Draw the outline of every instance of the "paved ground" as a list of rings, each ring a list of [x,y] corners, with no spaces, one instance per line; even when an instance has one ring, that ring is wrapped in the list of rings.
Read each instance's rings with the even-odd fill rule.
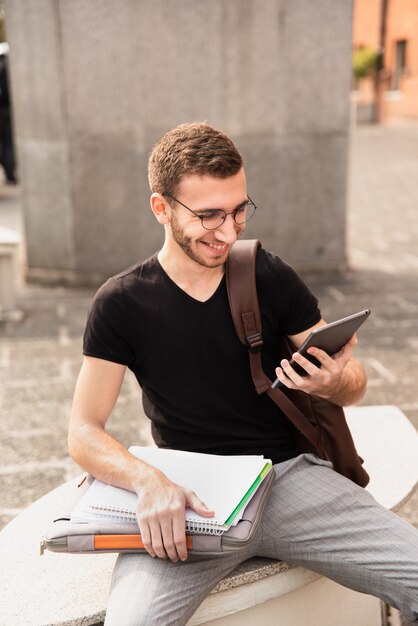
[[[362,404],[397,404],[418,428],[418,396],[415,369],[418,365],[418,221],[416,217],[418,190],[416,175],[418,168],[418,126],[397,128],[362,127],[354,131],[352,140],[348,222],[350,271],[344,276],[307,277],[307,281],[320,299],[324,317],[329,321],[367,307],[372,308],[372,316],[360,332],[358,354],[365,364],[369,377],[369,390]],[[94,290],[35,287],[20,285],[19,304],[25,315],[21,322],[0,324],[0,480],[0,528],[34,500],[79,471],[68,456],[66,448],[66,430],[73,388],[81,360],[81,339],[87,308]],[[109,429],[125,444],[150,442],[149,427],[142,412],[140,395],[132,377],[128,374]],[[0,187],[0,225],[22,230],[22,223],[18,188]],[[418,527],[418,495],[402,509],[401,514]]]

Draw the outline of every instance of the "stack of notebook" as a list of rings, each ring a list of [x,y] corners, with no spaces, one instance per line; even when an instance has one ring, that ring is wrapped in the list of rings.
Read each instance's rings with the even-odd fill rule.
[[[212,455],[149,447],[132,446],[129,451],[145,462],[159,469],[172,481],[194,491],[209,508],[215,511],[215,516],[210,518],[200,516],[192,509],[186,509],[186,530],[190,533],[221,534],[237,523],[242,517],[242,513],[259,486],[272,467],[272,461],[256,455],[228,456]],[[102,522],[110,525],[122,522],[136,523],[136,513],[137,495],[129,491],[107,484],[95,479],[90,488],[76,506],[71,515],[71,522],[77,523]]]

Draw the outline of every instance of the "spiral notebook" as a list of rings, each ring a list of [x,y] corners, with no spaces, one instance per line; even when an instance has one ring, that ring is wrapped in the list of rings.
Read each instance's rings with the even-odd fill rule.
[[[215,516],[211,518],[200,516],[192,509],[186,507],[186,531],[192,533],[221,534],[241,519],[242,512],[273,465],[270,460],[258,455],[229,456],[213,455],[149,447],[131,446],[129,451],[145,462],[158,468],[172,481],[193,490],[206,505],[215,512]],[[99,520],[105,523],[114,524],[122,521],[136,523],[136,511],[137,495],[129,491],[107,484],[96,479],[71,514],[71,522],[80,523],[87,523]]]

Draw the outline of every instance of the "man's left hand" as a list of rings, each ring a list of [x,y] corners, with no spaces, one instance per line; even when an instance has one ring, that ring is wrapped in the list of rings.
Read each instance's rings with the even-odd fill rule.
[[[299,375],[292,367],[287,359],[283,359],[280,364],[281,366],[276,369],[276,374],[283,385],[290,389],[298,389],[310,394],[316,395],[328,399],[332,399],[336,396],[338,396],[342,382],[343,372],[346,366],[353,357],[353,350],[357,343],[356,335],[353,336],[338,353],[330,356],[322,350],[313,347],[308,349],[308,353],[316,358],[320,362],[321,366],[320,368],[296,351],[292,356],[295,362],[299,365],[307,372],[306,376]]]

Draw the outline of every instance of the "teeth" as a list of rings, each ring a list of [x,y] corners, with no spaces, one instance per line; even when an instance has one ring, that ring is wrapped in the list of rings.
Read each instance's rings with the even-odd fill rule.
[[[226,248],[226,244],[218,244],[206,242],[204,242],[212,248],[217,250],[221,250],[225,248]]]

